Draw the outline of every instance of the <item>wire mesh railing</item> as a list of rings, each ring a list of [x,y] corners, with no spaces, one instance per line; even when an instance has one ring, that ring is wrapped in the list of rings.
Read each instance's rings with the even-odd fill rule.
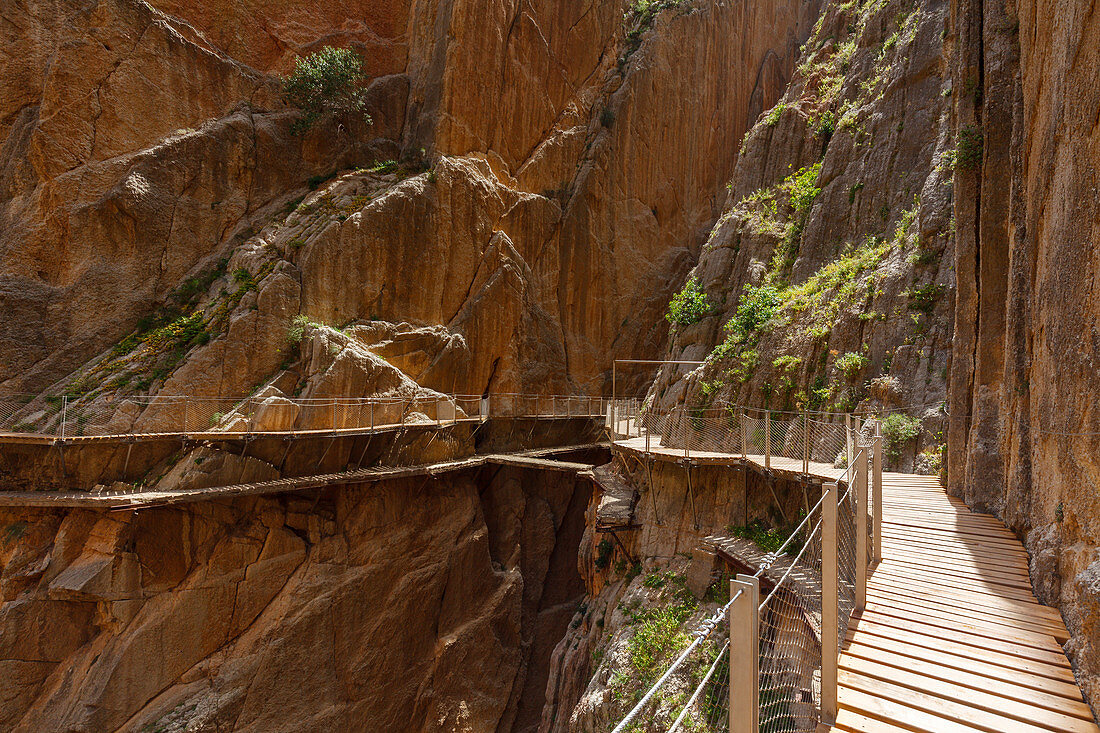
[[[477,395],[450,395],[428,392],[365,397],[297,397],[263,392],[241,398],[179,396],[73,397],[66,395],[15,395],[0,399],[0,433],[36,435],[62,439],[89,436],[239,433],[247,434],[322,431],[363,431],[426,424],[446,425],[462,421],[483,421],[491,417],[605,417],[608,401],[597,397],[561,395],[494,394],[486,397]]]
[[[722,408],[676,408],[664,411],[648,409],[639,400],[619,400],[610,404],[607,419],[607,428],[616,439],[637,439],[646,452],[675,453],[687,458],[709,454],[737,455],[758,459],[767,469],[776,466],[805,473],[825,474],[824,467],[843,469],[851,459],[855,433],[852,416],[840,413],[774,413],[766,410],[729,406]]]
[[[740,731],[757,730],[766,733],[812,733],[820,723],[836,719],[837,658],[852,617],[865,604],[867,568],[880,555],[874,543],[882,514],[873,508],[881,503],[881,439],[876,422],[873,441],[862,445],[848,415],[830,421],[802,415],[782,420],[731,409],[720,415],[693,414],[680,410],[660,414],[631,412],[632,405],[615,404],[609,412],[609,426],[630,425],[630,431],[613,429],[618,437],[646,438],[648,449],[674,448],[697,452],[720,450],[734,458],[737,454],[792,461],[817,470],[825,481],[820,499],[776,552],[768,554],[754,576],[739,575],[731,584],[731,600],[702,626],[699,638],[725,640],[706,664],[692,664],[695,685],[681,707],[663,708],[658,721],[653,702],[661,688],[699,647],[688,647],[614,730],[624,732],[633,721],[671,722],[670,730]],[[767,593],[760,602],[761,586]]]

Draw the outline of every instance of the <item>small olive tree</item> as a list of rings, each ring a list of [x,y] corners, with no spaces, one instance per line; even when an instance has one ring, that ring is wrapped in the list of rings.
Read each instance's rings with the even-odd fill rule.
[[[363,59],[355,50],[325,46],[320,51],[297,59],[295,70],[282,80],[284,100],[301,111],[303,116],[292,125],[292,132],[299,134],[306,132],[326,113],[338,114],[362,114],[368,124],[372,121],[364,111],[366,103],[366,76],[362,70]]]

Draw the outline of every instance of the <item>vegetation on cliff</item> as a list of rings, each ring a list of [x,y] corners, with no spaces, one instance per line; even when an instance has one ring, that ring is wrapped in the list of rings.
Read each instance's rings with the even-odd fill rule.
[[[294,71],[282,80],[283,93],[287,102],[301,110],[302,115],[293,126],[295,132],[304,133],[313,127],[324,114],[359,114],[368,124],[372,118],[365,112],[367,104],[365,83],[368,79],[363,70],[363,60],[355,50],[325,46],[319,51],[297,59]]]

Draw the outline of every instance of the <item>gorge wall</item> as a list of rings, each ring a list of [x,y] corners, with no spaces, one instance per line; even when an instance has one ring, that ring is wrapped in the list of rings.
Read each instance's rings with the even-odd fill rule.
[[[664,406],[753,405],[781,410],[900,410],[922,422],[920,440],[891,445],[895,466],[936,471],[943,439],[942,404],[951,350],[954,278],[954,221],[951,213],[952,173],[943,160],[952,147],[949,69],[944,51],[949,26],[948,3],[938,2],[829,2],[807,42],[790,86],[776,106],[760,118],[744,139],[722,216],[710,234],[683,293],[703,298],[703,308],[673,323],[669,359],[707,360],[703,368],[665,367],[655,383],[650,399]]]
[[[592,484],[568,474],[488,467],[439,479],[421,478],[310,492],[122,512],[5,509],[0,517],[0,729],[24,731],[329,730],[534,730],[540,719],[552,647],[563,634],[585,589],[575,561]]]
[[[998,514],[1026,541],[1038,598],[1060,608],[1073,637],[1066,649],[1077,668],[1079,682],[1094,706],[1100,698],[1100,468],[1100,417],[1096,410],[1099,309],[1094,295],[1098,273],[1097,242],[1100,230],[1096,167],[1100,159],[1100,93],[1094,81],[1100,50],[1100,14],[1091,3],[975,2],[954,2],[957,39],[952,60],[959,150],[967,153],[967,165],[957,172],[954,202],[957,220],[957,301],[950,395],[949,490],[981,509]]]
[[[0,304],[9,316],[0,327],[0,386],[7,392],[130,393],[134,387],[80,381],[80,366],[136,329],[139,336],[194,315],[197,294],[212,302],[236,287],[223,264],[254,279],[259,301],[218,303],[229,318],[201,314],[209,345],[181,344],[170,364],[137,381],[137,392],[157,391],[197,350],[239,363],[236,379],[213,385],[176,382],[172,390],[244,395],[283,362],[283,336],[294,314],[337,325],[371,320],[437,326],[463,347],[463,360],[430,386],[479,394],[488,389],[600,389],[612,356],[652,355],[666,340],[659,321],[674,283],[691,264],[720,208],[720,193],[745,128],[780,94],[816,12],[817,2],[770,5],[661,2],[626,11],[612,3],[431,2],[327,3],[318,8],[230,2],[188,3],[106,0],[77,8],[29,0],[3,8],[5,75],[0,100]],[[350,45],[367,57],[373,125],[333,120],[304,136],[292,135],[274,74],[288,71],[295,56],[325,44]],[[324,181],[343,170],[354,180]],[[235,332],[225,323],[245,319]]]

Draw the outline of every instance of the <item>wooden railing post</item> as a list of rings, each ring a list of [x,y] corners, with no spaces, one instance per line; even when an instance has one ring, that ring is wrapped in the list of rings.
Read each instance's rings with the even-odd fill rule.
[[[868,447],[857,453],[855,461],[854,472],[850,473],[855,493],[855,565],[856,576],[855,601],[855,611],[861,611],[866,607],[868,556],[868,461],[870,448]]]
[[[729,689],[729,733],[758,733],[759,727],[759,594],[759,580],[753,576],[737,575],[730,587],[732,601],[729,610],[729,641],[730,678]]]
[[[838,483],[827,483],[823,485],[822,520],[822,614],[821,637],[822,659],[821,686],[821,722],[831,726],[835,723],[838,710],[837,695],[839,643],[838,598],[837,515]]]
[[[881,421],[876,419],[874,426],[874,434],[872,468],[872,473],[873,549],[873,562],[878,563],[883,559],[882,546],[882,463],[883,441],[881,433]]]
[[[765,453],[764,460],[765,469],[770,471],[771,463],[771,428],[770,409],[765,412],[765,424],[764,449]]]

